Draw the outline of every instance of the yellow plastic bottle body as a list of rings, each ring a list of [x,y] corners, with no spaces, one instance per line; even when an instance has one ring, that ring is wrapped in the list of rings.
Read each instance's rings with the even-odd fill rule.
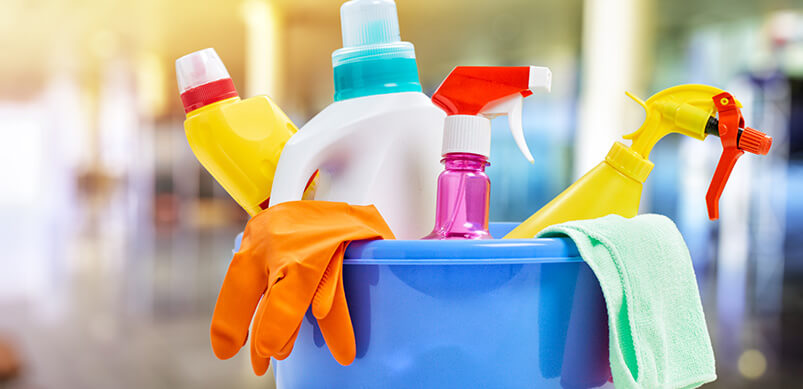
[[[196,157],[205,168],[235,200],[240,206],[253,216],[265,206],[270,195],[275,171],[282,149],[291,136],[296,132],[297,128],[282,111],[266,96],[258,96],[242,100],[236,97],[216,102],[188,113],[185,123],[185,131],[188,142]]]
[[[605,160],[587,173],[503,238],[506,239],[520,239],[533,238],[539,232],[549,226],[569,221],[591,219],[613,214],[617,214],[626,217],[633,217],[637,214],[643,187],[643,183],[652,167],[652,163],[642,158],[617,141]]]

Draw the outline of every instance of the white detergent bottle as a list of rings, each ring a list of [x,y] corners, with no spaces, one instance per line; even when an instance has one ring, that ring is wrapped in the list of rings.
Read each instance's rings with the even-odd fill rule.
[[[341,6],[342,35],[344,47],[333,52],[335,101],[313,118],[290,138],[282,152],[276,171],[270,199],[271,205],[301,199],[307,181],[317,168],[321,171],[315,200],[340,201],[355,205],[375,205],[398,239],[417,239],[430,231],[433,221],[437,177],[440,171],[441,132],[445,115],[422,91],[419,81],[414,49],[411,43],[401,41],[395,2],[391,0],[351,0]]]

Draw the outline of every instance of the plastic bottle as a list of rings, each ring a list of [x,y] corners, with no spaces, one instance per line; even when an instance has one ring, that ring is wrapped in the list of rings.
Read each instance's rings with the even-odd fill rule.
[[[439,177],[435,228],[423,239],[491,239],[488,228],[490,181],[484,171],[490,154],[491,132],[490,118],[507,114],[511,132],[524,156],[532,163],[534,160],[525,142],[521,122],[522,99],[537,90],[550,91],[552,73],[546,67],[458,67],[453,70],[434,94],[431,100],[448,114],[444,123],[442,154],[445,168]]]
[[[344,47],[333,52],[335,101],[313,118],[292,137],[283,150],[276,172],[270,205],[301,199],[305,181],[316,169],[320,169],[320,180],[315,199],[344,202],[355,205],[375,204],[398,239],[415,239],[425,234],[431,226],[434,211],[436,178],[440,169],[438,162],[441,142],[440,136],[444,115],[421,90],[413,45],[400,39],[395,3],[390,0],[351,0],[341,7],[342,32]]]
[[[644,102],[628,93],[628,95],[644,107],[647,113],[646,121],[637,131],[624,137],[633,141],[629,147],[619,142],[614,143],[605,160],[586,174],[503,238],[510,239],[531,238],[547,226],[573,220],[591,219],[611,214],[632,217],[637,214],[643,185],[653,166],[648,159],[653,146],[662,138],[671,133],[678,133],[702,140],[709,134],[720,136],[723,152],[706,196],[709,218],[713,220],[718,219],[718,200],[736,161],[744,152],[762,155],[768,154],[773,139],[762,132],[744,126],[744,120],[739,109],[741,105],[728,93],[713,87],[702,85],[681,85],[659,92]],[[712,117],[717,112],[719,119]]]
[[[235,200],[244,209],[252,216],[268,206],[275,169],[282,149],[290,137],[297,131],[296,127],[279,108],[266,95],[241,100],[225,67],[214,49],[208,48],[187,55],[176,60],[176,73],[181,98],[187,117],[184,124],[187,140],[197,159]],[[307,175],[308,196],[312,195],[312,179]]]
[[[488,228],[488,215],[490,191],[490,181],[485,172],[485,168],[488,164],[488,158],[482,155],[467,153],[448,153],[443,157],[444,169],[438,178],[438,185],[435,220],[435,226],[432,232],[422,239],[487,239],[491,238]]]

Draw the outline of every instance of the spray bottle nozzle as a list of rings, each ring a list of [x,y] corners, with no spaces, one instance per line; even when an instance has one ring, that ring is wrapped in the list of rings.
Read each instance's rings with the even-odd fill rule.
[[[739,128],[737,138],[737,147],[742,150],[751,154],[764,155],[768,154],[770,148],[772,143],[772,138],[762,132],[749,127]],[[706,134],[719,137],[719,120],[715,117],[709,117],[705,130]]]
[[[527,146],[524,138],[521,117],[523,99],[537,91],[551,91],[551,72],[548,68],[531,66],[515,67],[471,67],[461,66],[455,68],[432,96],[432,101],[447,113],[444,132],[443,154],[455,152],[465,152],[488,156],[490,151],[490,119],[507,114],[509,128],[519,148],[525,157],[533,164],[534,159]]]
[[[646,110],[647,118],[638,130],[623,137],[632,140],[631,150],[647,160],[653,146],[662,138],[671,133],[679,133],[703,141],[708,134],[720,137],[723,149],[717,168],[706,195],[709,217],[712,221],[718,218],[718,201],[737,159],[745,152],[761,155],[767,154],[771,146],[772,138],[761,132],[745,126],[743,117],[740,110],[741,104],[729,93],[714,87],[696,84],[689,84],[672,87],[655,94],[645,102],[629,93],[627,94]]]
[[[712,97],[719,116],[718,120],[710,118],[706,126],[706,133],[714,133],[719,136],[723,147],[723,151],[706,195],[706,200],[710,220],[718,220],[718,202],[725,185],[737,160],[745,151],[755,154],[764,155],[768,153],[773,139],[762,132],[745,126],[744,119],[736,101],[730,93],[723,92]]]

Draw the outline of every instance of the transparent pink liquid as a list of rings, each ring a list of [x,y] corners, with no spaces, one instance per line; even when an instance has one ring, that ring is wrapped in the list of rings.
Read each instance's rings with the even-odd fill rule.
[[[436,222],[433,231],[423,239],[437,240],[454,239],[492,239],[488,231],[490,181],[485,172],[485,168],[488,164],[486,157],[468,153],[452,153],[444,155],[445,170],[439,175],[436,210]]]

